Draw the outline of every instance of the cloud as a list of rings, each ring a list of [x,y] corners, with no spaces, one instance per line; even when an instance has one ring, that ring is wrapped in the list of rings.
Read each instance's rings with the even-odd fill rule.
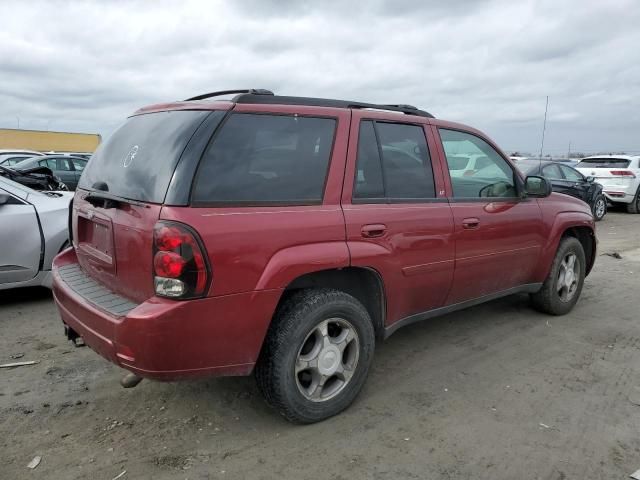
[[[416,104],[440,117],[470,124],[484,130],[506,149],[538,151],[546,95],[550,100],[545,151],[561,154],[571,140],[574,150],[639,149],[640,113],[637,101],[640,95],[640,11],[635,0],[593,1],[530,1],[480,0],[453,2],[407,0],[358,2],[274,1],[245,0],[224,2],[195,1],[54,2],[0,2],[0,17],[13,19],[4,23],[0,35],[0,127],[15,127],[19,116],[21,127],[96,132],[108,136],[125,117],[145,104],[175,100],[218,89],[257,87],[288,95],[322,96],[376,102]]]

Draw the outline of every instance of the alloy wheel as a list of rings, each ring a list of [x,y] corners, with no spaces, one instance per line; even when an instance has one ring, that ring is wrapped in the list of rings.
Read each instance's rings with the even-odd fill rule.
[[[307,336],[297,354],[295,368],[296,383],[301,394],[310,401],[319,402],[325,401],[334,397],[344,389],[354,375],[358,361],[360,345],[358,334],[352,324],[343,318],[332,318],[323,321],[316,325]]]
[[[577,260],[577,256],[573,253],[568,253],[563,259],[560,265],[556,287],[558,295],[563,302],[567,302],[571,300],[576,293],[580,276],[580,264]]]

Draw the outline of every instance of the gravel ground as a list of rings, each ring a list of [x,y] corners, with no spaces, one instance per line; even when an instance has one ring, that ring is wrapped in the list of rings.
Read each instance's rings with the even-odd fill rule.
[[[290,425],[264,405],[251,378],[227,378],[180,383],[142,382],[137,388],[125,390],[118,383],[123,371],[101,359],[88,348],[75,348],[63,338],[61,325],[49,291],[36,289],[0,292],[0,363],[36,359],[36,365],[0,370],[0,477],[4,479],[112,479],[126,470],[121,479],[396,479],[400,478],[459,479],[623,479],[640,467],[640,343],[638,285],[640,274],[640,216],[611,211],[598,225],[599,257],[575,310],[565,317],[549,317],[530,310],[525,294],[508,298],[404,328],[378,347],[370,377],[361,395],[348,411],[323,423],[305,427]],[[26,465],[37,455],[43,459],[33,471]],[[603,255],[616,251],[623,259]]]

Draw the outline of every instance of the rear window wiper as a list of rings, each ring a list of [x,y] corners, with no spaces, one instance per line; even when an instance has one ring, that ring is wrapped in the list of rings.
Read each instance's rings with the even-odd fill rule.
[[[85,196],[83,199],[95,206],[105,208],[116,208],[122,204],[127,204],[144,207],[148,207],[147,204],[137,201],[128,199],[111,194],[107,192],[96,191],[92,191]]]

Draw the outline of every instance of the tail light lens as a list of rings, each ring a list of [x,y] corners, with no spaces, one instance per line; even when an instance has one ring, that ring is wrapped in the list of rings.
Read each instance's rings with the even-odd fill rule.
[[[633,178],[635,178],[635,174],[633,172],[626,170],[614,170],[610,171],[610,173],[615,176],[627,176]]]
[[[157,223],[154,229],[154,242],[153,257],[155,293],[159,296],[181,299],[201,297],[205,295],[210,278],[210,271],[201,241],[196,232],[188,226],[174,222],[163,222]]]

